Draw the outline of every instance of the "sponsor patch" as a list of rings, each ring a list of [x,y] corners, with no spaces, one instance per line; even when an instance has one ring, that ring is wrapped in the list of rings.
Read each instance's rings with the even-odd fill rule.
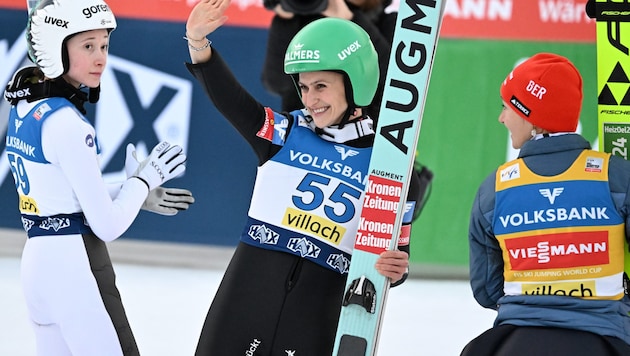
[[[71,225],[70,219],[63,217],[49,217],[46,219],[41,221],[39,228],[43,230],[53,230],[57,232],[62,229],[70,227]]]
[[[529,117],[531,113],[531,110],[524,105],[520,100],[514,96],[510,99],[510,102],[514,108],[521,112],[521,113],[527,117]]]
[[[32,198],[24,195],[20,195],[19,198],[19,209],[21,213],[32,214],[38,214],[39,212],[38,205],[37,207],[37,202]]]
[[[23,227],[26,232],[30,231],[30,230],[33,226],[34,225],[34,221],[23,217],[21,217],[21,222],[22,220]]]
[[[588,281],[572,282],[559,282],[544,284],[527,284],[523,285],[523,294],[528,295],[555,295],[576,297],[583,298],[591,298],[596,296],[596,284],[594,280],[586,280]]]
[[[518,163],[509,166],[500,171],[500,181],[502,182],[509,181],[515,179],[520,178],[520,167]]]
[[[292,251],[299,254],[302,258],[303,257],[317,258],[320,254],[321,250],[317,245],[303,237],[300,238],[290,238],[287,244],[287,248]]]
[[[402,225],[401,227],[401,231],[400,236],[398,242],[398,246],[408,246],[410,242],[411,226],[411,224],[407,225]]]
[[[88,147],[94,147],[95,141],[92,135],[90,134],[88,134],[85,139],[85,142]]]
[[[298,230],[310,235],[318,237],[335,245],[339,245],[346,232],[346,228],[341,225],[336,224],[324,218],[318,216],[314,214],[310,214],[300,210],[291,208],[287,208],[281,224],[291,229]]]
[[[609,244],[607,231],[587,231],[585,232],[576,232],[541,235],[509,239],[505,241],[508,256],[510,263],[511,270],[516,271],[538,270],[562,268],[571,268],[600,265],[607,265],[609,261]]]
[[[257,240],[262,244],[277,245],[279,238],[279,234],[271,229],[263,225],[251,225],[249,229],[248,234],[253,240]]]
[[[260,129],[255,135],[271,142],[273,138],[274,126],[275,120],[273,111],[269,108],[265,106],[265,121],[263,125]]]
[[[339,270],[341,274],[345,274],[348,272],[350,264],[350,260],[347,258],[342,254],[330,254],[326,261],[326,263],[334,269]]]
[[[603,163],[603,158],[588,157],[587,156],[586,161],[585,171],[590,172],[594,172],[598,173],[602,171]]]
[[[33,116],[36,120],[40,120],[46,112],[50,111],[52,109],[51,108],[48,104],[44,102],[37,108],[33,114]]]

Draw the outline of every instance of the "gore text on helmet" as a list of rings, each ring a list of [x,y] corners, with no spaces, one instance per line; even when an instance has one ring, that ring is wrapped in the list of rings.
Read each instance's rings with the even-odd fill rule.
[[[82,11],[86,18],[91,18],[93,14],[97,14],[100,12],[109,12],[109,7],[104,4],[100,4],[98,5],[93,6],[86,8],[85,7]]]

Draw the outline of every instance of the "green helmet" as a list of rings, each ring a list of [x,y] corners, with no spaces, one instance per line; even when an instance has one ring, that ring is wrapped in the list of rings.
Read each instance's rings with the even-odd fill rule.
[[[354,103],[359,106],[366,106],[370,104],[377,89],[379,77],[378,55],[367,33],[358,25],[350,21],[337,18],[324,18],[313,21],[304,27],[294,36],[287,49],[284,61],[284,71],[288,74],[294,74],[305,72],[332,70],[345,72],[349,78],[352,88]]]

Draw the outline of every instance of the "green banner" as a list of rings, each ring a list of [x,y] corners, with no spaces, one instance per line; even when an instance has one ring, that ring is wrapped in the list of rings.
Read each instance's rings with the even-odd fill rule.
[[[580,132],[597,148],[596,48],[594,43],[554,43],[440,39],[430,83],[418,147],[418,159],[435,173],[431,195],[420,217],[413,225],[411,245],[411,264],[446,265],[464,267],[468,265],[468,223],[473,200],[480,183],[502,163],[508,160],[511,155],[508,131],[498,120],[502,105],[499,90],[501,82],[518,62],[538,52],[552,52],[569,58],[582,73],[584,85],[584,99],[580,121]]]

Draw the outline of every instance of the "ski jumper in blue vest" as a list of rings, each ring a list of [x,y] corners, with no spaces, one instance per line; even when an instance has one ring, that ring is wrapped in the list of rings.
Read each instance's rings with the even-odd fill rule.
[[[533,173],[521,159],[506,163],[497,170],[495,183],[496,195],[494,215],[492,226],[503,255],[504,297],[498,311],[497,324],[511,324],[525,326],[554,326],[573,327],[559,305],[575,305],[581,300],[589,300],[596,304],[621,299],[625,296],[623,287],[625,225],[613,202],[608,181],[609,154],[585,149],[565,172],[552,176],[541,176]],[[630,337],[623,326],[628,321],[621,318],[611,319],[603,325],[604,320],[597,314],[580,315],[582,319],[580,329],[618,337],[628,342]],[[544,307],[545,303],[553,307]]]
[[[372,148],[358,148],[323,140],[314,131],[314,129],[301,110],[292,113],[295,119],[289,137],[284,136],[282,122],[274,124],[273,143],[282,146],[279,152],[259,167],[248,215],[248,221],[241,237],[242,242],[262,248],[298,255],[327,268],[343,274],[347,272],[360,216],[363,189]],[[275,118],[283,118],[280,114],[274,113]]]
[[[358,228],[365,177],[375,135],[373,120],[366,114],[339,128],[338,124],[317,129],[307,111],[277,112],[259,102],[240,85],[216,48],[212,46],[212,57],[205,63],[187,64],[188,69],[205,91],[218,111],[234,127],[258,158],[257,176],[244,228],[238,228],[239,241],[206,316],[195,354],[201,356],[254,354],[259,355],[328,355],[332,353],[352,249]],[[409,252],[409,237],[404,244],[399,242],[399,250]],[[222,119],[209,114],[207,120]],[[407,221],[411,222],[412,210]]]
[[[82,212],[60,213],[64,210],[69,211],[74,204],[54,193],[56,187],[50,185],[50,181],[55,175],[50,169],[50,163],[44,155],[42,147],[42,127],[47,118],[59,109],[65,107],[74,111],[84,122],[89,123],[77,109],[64,98],[56,97],[46,99],[34,107],[24,118],[20,118],[15,107],[11,111],[6,140],[7,153],[19,196],[19,209],[22,216],[22,222],[28,237],[48,235],[65,235],[71,233],[91,233],[91,229],[85,222]],[[99,154],[100,150],[95,136],[89,138]],[[60,201],[69,202],[68,206],[62,207],[58,206]],[[54,211],[46,207],[56,206],[59,211]],[[32,172],[28,177],[26,172]]]

